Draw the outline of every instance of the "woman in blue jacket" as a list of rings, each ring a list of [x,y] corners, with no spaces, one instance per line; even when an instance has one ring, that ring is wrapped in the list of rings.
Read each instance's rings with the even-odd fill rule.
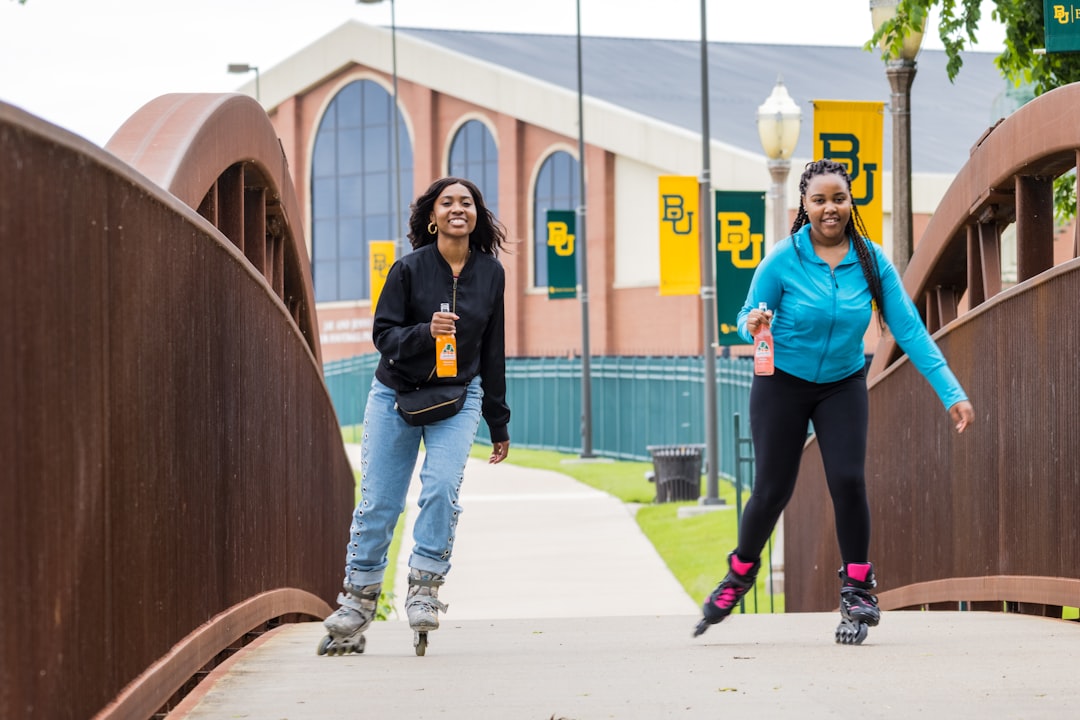
[[[415,523],[405,608],[418,654],[425,654],[428,631],[439,627],[438,612],[446,609],[437,594],[448,572],[459,513],[458,496],[466,464],[481,418],[487,422],[492,442],[491,463],[499,463],[508,456],[510,411],[505,398],[504,270],[496,257],[506,240],[506,230],[486,207],[479,189],[469,180],[447,177],[437,180],[412,204],[408,235],[414,251],[397,260],[389,271],[375,311],[372,335],[380,358],[366,403],[361,451],[361,499],[353,512],[340,608],[323,621],[329,634],[319,644],[317,653],[335,655],[364,651],[363,633],[374,619],[395,526],[403,508],[422,440],[425,448],[418,516]],[[405,420],[408,413],[399,412],[399,393],[434,395],[448,392],[458,412],[434,421]],[[456,337],[457,377],[436,376],[436,336]]]
[[[756,579],[761,553],[794,489],[809,422],[813,422],[833,503],[842,566],[840,570],[842,621],[835,634],[839,643],[860,643],[880,616],[872,591],[876,583],[869,555],[870,515],[864,476],[868,415],[863,337],[876,307],[897,341],[940,398],[959,433],[974,422],[974,409],[904,290],[898,273],[875,243],[870,242],[852,199],[850,179],[844,165],[828,160],[809,162],[800,180],[800,206],[790,236],[776,245],[757,267],[737,323],[741,336],[750,343],[762,325],[770,326],[774,341],[774,376],[755,376],[750,393],[750,420],[755,453],[755,487],[742,515],[737,548],[728,555],[729,572],[705,602],[697,634],[726,618]]]

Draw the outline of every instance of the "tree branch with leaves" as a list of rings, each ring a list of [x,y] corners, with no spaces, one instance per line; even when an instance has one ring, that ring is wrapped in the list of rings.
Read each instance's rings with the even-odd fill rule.
[[[1004,26],[1006,34],[1003,51],[994,59],[1004,78],[1016,87],[1029,86],[1036,96],[1060,86],[1080,81],[1080,53],[1035,53],[1045,48],[1045,33],[1043,0],[996,0],[990,17]],[[926,19],[933,8],[940,8],[938,32],[946,54],[946,71],[951,82],[955,82],[963,64],[963,52],[975,46],[979,24],[982,19],[982,0],[899,0],[895,16],[884,23],[863,48],[870,51],[880,46],[883,59],[898,55],[906,35],[923,30]],[[1075,174],[1074,170],[1054,180],[1055,216],[1060,221],[1067,222],[1076,216],[1076,193]]]
[[[1045,48],[1043,1],[1039,0],[997,0],[990,17],[1003,25],[1006,31],[1005,48],[994,61],[1005,77],[1016,85],[1031,84],[1037,95],[1059,86],[1080,80],[1080,53],[1053,53],[1042,55],[1034,51]],[[940,19],[938,30],[947,58],[946,71],[953,82],[962,68],[964,51],[972,48],[976,43],[978,27],[983,18],[981,0],[899,0],[895,17],[887,21],[864,46],[871,51],[880,43],[884,43],[883,58],[898,51],[906,35],[922,30],[925,20],[933,8],[939,8]]]

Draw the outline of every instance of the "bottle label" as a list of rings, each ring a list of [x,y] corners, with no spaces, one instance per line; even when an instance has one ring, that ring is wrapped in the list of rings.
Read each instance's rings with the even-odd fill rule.
[[[439,354],[440,361],[445,362],[452,362],[456,360],[456,350],[455,343],[451,342],[446,342],[442,347]]]

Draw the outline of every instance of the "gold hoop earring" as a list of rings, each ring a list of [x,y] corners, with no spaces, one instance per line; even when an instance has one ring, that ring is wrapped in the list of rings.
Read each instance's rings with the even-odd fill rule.
[[[427,229],[429,234],[433,235],[437,234],[438,229],[436,223],[433,221],[428,223]]]

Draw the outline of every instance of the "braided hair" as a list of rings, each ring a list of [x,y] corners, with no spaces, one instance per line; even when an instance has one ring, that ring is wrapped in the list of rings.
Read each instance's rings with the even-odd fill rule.
[[[845,232],[856,252],[864,276],[868,285],[874,305],[878,312],[879,326],[884,330],[883,307],[883,288],[880,272],[875,258],[868,244],[867,232],[856,206],[852,201],[850,217],[845,228]],[[844,180],[850,197],[851,191],[851,180],[846,168],[843,164],[827,159],[821,159],[807,164],[801,177],[799,185],[800,199],[798,212],[792,226],[791,235],[810,222],[804,204],[804,200],[810,180],[817,176],[832,174],[839,176]]]

